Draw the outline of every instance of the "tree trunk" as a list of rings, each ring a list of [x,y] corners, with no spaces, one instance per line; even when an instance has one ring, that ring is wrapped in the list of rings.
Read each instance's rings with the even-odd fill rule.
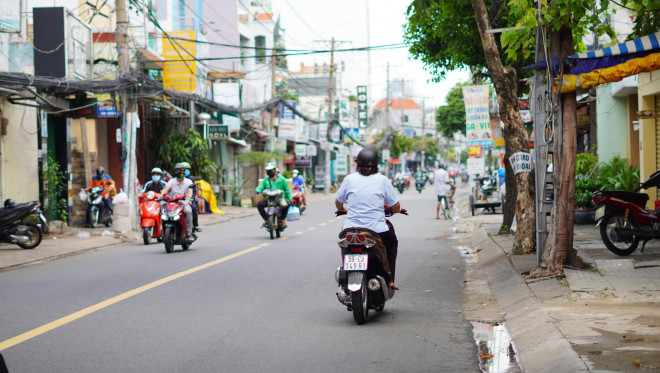
[[[472,4],[491,78],[494,83],[500,106],[500,116],[505,126],[504,131],[506,146],[507,157],[516,152],[530,152],[528,136],[520,116],[517,92],[517,78],[514,68],[502,66],[498,49],[493,35],[485,32],[491,28],[484,0],[472,0]],[[524,254],[533,252],[535,248],[535,231],[536,227],[535,202],[535,186],[534,169],[530,172],[521,172],[515,175],[516,193],[516,200],[507,200],[507,204],[512,204],[512,209],[515,205],[515,213],[517,217],[517,228],[512,250],[512,254]],[[507,173],[507,178],[513,175]]]
[[[582,269],[585,265],[573,247],[575,179],[575,163],[577,143],[576,128],[576,92],[570,92],[560,96],[562,108],[562,141],[556,144],[555,156],[560,160],[554,164],[555,200],[552,212],[552,221],[542,260],[541,267],[546,267],[548,274],[560,274],[565,263]],[[574,53],[573,40],[571,29],[567,26],[563,26],[558,33],[553,33],[552,43],[559,47],[560,61],[565,56],[569,56]]]

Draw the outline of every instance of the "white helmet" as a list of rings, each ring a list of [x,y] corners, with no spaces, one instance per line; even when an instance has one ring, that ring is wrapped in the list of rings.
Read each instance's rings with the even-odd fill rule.
[[[154,167],[151,171],[151,175],[152,174],[156,173],[161,175],[163,174],[162,170],[158,167]]]
[[[299,174],[299,171],[296,169],[295,168],[292,172],[292,175],[295,176]]]
[[[275,170],[276,168],[276,166],[274,162],[269,162],[265,167],[265,169],[266,171],[271,170]]]

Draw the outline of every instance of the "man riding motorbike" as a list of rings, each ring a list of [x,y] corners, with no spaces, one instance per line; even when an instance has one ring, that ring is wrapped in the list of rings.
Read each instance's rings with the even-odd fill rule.
[[[294,169],[292,172],[292,185],[294,190],[298,189],[301,193],[302,197],[303,208],[307,206],[306,192],[306,188],[305,181],[299,174],[298,170]]]
[[[265,169],[267,176],[255,190],[257,194],[258,194],[267,189],[275,189],[283,191],[283,197],[280,202],[280,220],[281,218],[283,228],[286,228],[286,216],[291,203],[292,195],[287,180],[282,176],[277,175],[276,165],[272,162],[270,162],[266,165]],[[268,215],[266,212],[266,208],[268,204],[267,199],[258,200],[257,207],[259,212],[264,221],[262,227],[265,227],[268,223]]]
[[[192,219],[193,221],[192,202],[193,191],[190,185],[194,184],[190,179],[186,178],[184,173],[185,165],[181,163],[177,163],[174,168],[174,178],[170,180],[162,191],[162,194],[169,194],[172,198],[179,194],[185,194],[187,199],[183,211],[187,221],[186,230],[186,240],[191,241],[193,237],[192,234],[193,228]]]
[[[162,178],[163,171],[158,167],[154,167],[151,171],[152,179],[144,185],[143,192],[147,192],[152,191],[160,194],[166,185],[166,182]]]
[[[203,231],[198,225],[199,207],[197,201],[197,186],[193,177],[191,174],[191,165],[187,162],[180,162],[184,167],[184,176],[188,179],[194,183],[192,188],[193,194],[192,200],[193,222],[193,230],[199,232]]]
[[[102,166],[97,168],[95,175],[92,178],[90,185],[86,190],[89,191],[94,187],[99,186],[103,187],[105,191],[101,193],[103,197],[103,201],[105,206],[109,212],[113,212],[113,206],[112,199],[117,193],[114,181],[112,180],[111,176],[105,173],[105,170]]]
[[[394,281],[395,277],[395,267],[398,248],[398,241],[393,228],[386,223],[384,205],[391,206],[392,213],[406,212],[401,207],[396,193],[392,185],[384,175],[378,173],[379,156],[373,149],[365,148],[360,151],[356,159],[357,167],[357,172],[345,177],[336,195],[335,205],[339,213],[346,212],[346,220],[342,229],[353,228],[366,228],[378,234],[386,248],[388,264],[391,272],[389,285],[392,289],[399,290]],[[343,206],[346,202],[348,209]]]

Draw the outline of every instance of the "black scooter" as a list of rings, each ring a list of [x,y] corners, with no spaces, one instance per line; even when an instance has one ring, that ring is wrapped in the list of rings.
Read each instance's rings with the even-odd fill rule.
[[[18,204],[6,202],[4,208],[0,208],[0,242],[15,244],[24,249],[32,249],[38,246],[42,240],[42,227],[49,227],[40,209],[40,203],[36,201]],[[23,221],[31,215],[37,215],[39,220],[39,224]]]
[[[104,224],[108,227],[112,226],[113,217],[112,210],[111,212],[104,200],[103,194],[106,190],[100,186],[96,186],[87,191],[83,189],[86,193],[81,199],[82,201],[87,203],[87,222],[90,228],[97,228],[99,224]]]

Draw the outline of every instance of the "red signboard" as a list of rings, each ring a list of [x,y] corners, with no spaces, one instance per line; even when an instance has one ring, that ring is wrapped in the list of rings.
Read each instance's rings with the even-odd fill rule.
[[[468,146],[468,153],[469,157],[480,157],[482,154],[482,147],[479,145],[472,145]]]

